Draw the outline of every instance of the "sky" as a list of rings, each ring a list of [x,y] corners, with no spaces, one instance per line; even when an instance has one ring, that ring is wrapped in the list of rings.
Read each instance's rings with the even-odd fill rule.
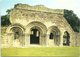
[[[73,11],[80,19],[80,0],[0,0],[0,15],[5,15],[6,14],[6,10],[9,9],[13,8],[15,4],[19,3],[33,5],[31,6],[38,5],[43,5],[49,8],[56,9],[64,9],[73,10]]]

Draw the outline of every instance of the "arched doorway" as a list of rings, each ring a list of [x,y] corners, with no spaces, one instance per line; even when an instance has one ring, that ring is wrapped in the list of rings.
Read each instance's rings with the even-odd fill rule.
[[[70,45],[70,36],[68,32],[66,31],[65,30],[63,37],[63,45],[68,46]]]
[[[23,32],[21,28],[17,27],[13,27],[12,29],[11,27],[11,30],[14,36],[14,40],[21,38],[23,36]]]
[[[49,36],[51,37],[49,38],[54,40],[54,44],[58,46],[59,46],[60,42],[60,32],[56,31],[52,31]]]
[[[50,37],[48,38],[53,39],[53,35],[54,37],[53,33],[50,33]]]
[[[12,24],[14,25],[10,25],[7,30],[7,35],[10,41],[8,42],[11,43],[14,47],[23,46],[25,44],[25,40],[24,42],[25,38],[24,31],[25,30],[23,26],[18,24]]]
[[[55,46],[59,46],[60,44],[60,29],[59,31],[58,27],[54,26],[50,26],[52,27],[49,27],[48,32],[49,38],[50,42],[49,40],[50,43],[48,44],[53,44]]]
[[[30,40],[30,44],[39,44],[40,32],[37,28],[33,28],[31,29]]]
[[[25,30],[26,34],[26,39],[25,40],[26,44],[30,44],[28,45],[33,44],[46,45],[47,42],[45,41],[48,39],[45,38],[46,36],[45,37],[47,30],[46,26],[42,23],[37,21],[33,21],[35,22],[30,22],[26,27],[26,32]],[[34,37],[33,38],[33,36],[34,36]],[[34,40],[36,41],[33,41]]]

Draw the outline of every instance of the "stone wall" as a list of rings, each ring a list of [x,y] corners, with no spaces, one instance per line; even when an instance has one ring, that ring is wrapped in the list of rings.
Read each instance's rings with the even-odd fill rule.
[[[60,14],[64,14],[64,10],[62,9],[52,9],[48,8],[43,5],[37,5],[33,6],[26,4],[17,4],[13,7],[19,9],[31,10],[35,11],[33,10],[37,11],[46,12],[48,12]]]
[[[7,27],[1,27],[1,43],[2,47],[6,47],[8,41],[7,40],[7,36],[6,31]]]
[[[64,17],[64,10],[57,10],[49,9],[43,6],[38,6],[40,5],[36,6],[31,6],[23,4],[17,4],[10,13],[10,20],[11,24],[7,29],[6,31],[8,32],[5,34],[8,34],[6,39],[8,40],[8,44],[10,44],[9,47],[13,47],[13,45],[20,47],[18,46],[21,46],[20,42],[19,41],[19,40],[14,41],[12,31],[14,31],[12,29],[16,27],[20,28],[21,29],[23,33],[23,37],[22,38],[25,39],[21,42],[24,42],[24,45],[23,46],[25,47],[29,45],[30,45],[30,38],[31,28],[37,27],[36,28],[41,32],[40,41],[40,45],[45,46],[53,46],[51,47],[56,46],[53,42],[55,41],[49,39],[49,35],[52,30],[53,32],[53,29],[59,31],[60,31],[60,45],[58,46],[63,46],[63,36],[65,31],[67,31],[69,33],[70,37],[70,46],[76,46],[76,41],[75,40],[76,36],[75,33],[69,24]],[[23,39],[20,38],[20,39],[21,40]],[[15,30],[17,31],[16,28]],[[58,29],[55,29],[56,28]],[[14,45],[13,43],[14,42]],[[16,45],[15,44],[16,42]]]
[[[80,33],[75,32],[76,36],[75,41],[76,41],[75,45],[78,46],[80,46]]]

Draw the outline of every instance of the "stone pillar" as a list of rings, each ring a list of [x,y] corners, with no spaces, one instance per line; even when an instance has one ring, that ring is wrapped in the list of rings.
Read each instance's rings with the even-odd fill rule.
[[[8,47],[9,46],[8,41],[8,35],[6,33],[5,35],[1,35],[2,38],[0,39],[2,40],[1,43],[1,47]]]
[[[14,47],[13,46],[14,34],[12,33],[8,33],[7,36],[8,34],[7,38],[8,42],[8,46],[10,47]]]
[[[64,33],[61,33],[60,38],[60,46],[63,46],[63,37]]]
[[[49,34],[47,34],[46,37],[46,46],[49,46]]]
[[[42,37],[43,39],[42,35],[40,35],[39,40],[39,44],[42,45],[43,44],[43,40]]]
[[[45,46],[46,46],[46,35],[41,35],[40,38],[40,45]]]
[[[23,47],[25,46],[25,34],[22,34],[19,39],[20,41],[20,46]]]
[[[28,47],[30,44],[30,34],[28,33],[26,34],[25,35],[25,47]]]
[[[44,36],[44,42],[46,47],[47,45],[48,40],[46,39],[49,37],[45,37],[48,35],[44,34],[43,38]]]
[[[51,47],[55,46],[54,42],[54,38],[52,39],[48,38],[50,37],[50,34],[47,34],[46,37],[46,45],[47,47]]]

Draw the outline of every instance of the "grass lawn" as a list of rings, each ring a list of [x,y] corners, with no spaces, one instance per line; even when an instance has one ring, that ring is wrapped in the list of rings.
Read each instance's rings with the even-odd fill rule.
[[[80,53],[79,54],[80,48],[80,47],[36,47],[32,48],[3,48],[1,54],[3,56],[68,56],[79,57]]]

